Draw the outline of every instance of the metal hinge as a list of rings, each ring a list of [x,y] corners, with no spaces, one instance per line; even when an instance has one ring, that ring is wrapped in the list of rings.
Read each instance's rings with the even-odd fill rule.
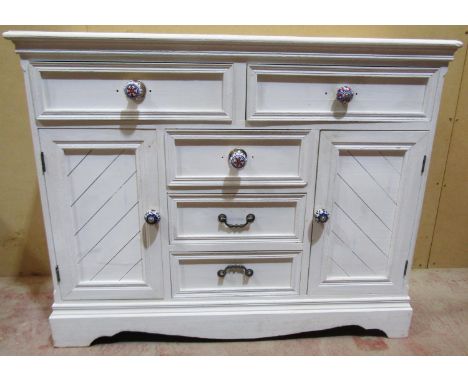
[[[408,259],[405,263],[404,271],[403,276],[405,277],[407,273],[408,263]]]
[[[41,157],[42,171],[44,173],[46,172],[46,168],[45,161],[44,152],[41,151],[40,156]]]
[[[427,157],[428,156],[424,155],[422,163],[421,174],[423,174],[425,170],[426,161]]]
[[[61,280],[60,275],[59,267],[58,264],[55,268],[56,275],[57,281],[58,282],[62,281]]]

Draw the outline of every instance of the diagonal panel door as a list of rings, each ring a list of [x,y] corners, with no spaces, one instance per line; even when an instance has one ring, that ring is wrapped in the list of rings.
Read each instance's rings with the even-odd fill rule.
[[[315,209],[325,209],[331,214],[327,223],[314,223],[312,244],[309,293],[334,294],[361,293],[368,294],[395,292],[402,289],[404,265],[411,255],[413,238],[416,230],[420,188],[422,180],[420,169],[427,143],[427,132],[328,131],[321,133],[320,142]]]
[[[42,130],[40,138],[47,162],[46,182],[52,225],[54,248],[61,275],[60,286],[63,299],[86,298],[149,298],[162,297],[162,267],[161,244],[157,227],[144,224],[143,213],[149,209],[158,209],[159,201],[157,168],[156,135],[154,131],[133,131],[130,138],[119,131],[94,131],[92,137],[85,131]]]

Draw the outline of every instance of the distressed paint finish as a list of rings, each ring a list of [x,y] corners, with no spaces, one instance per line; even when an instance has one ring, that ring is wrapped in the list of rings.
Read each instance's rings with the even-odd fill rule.
[[[96,337],[131,331],[222,339],[263,338],[350,325],[382,330],[391,338],[407,337],[412,312],[407,291],[406,267],[412,260],[427,175],[420,167],[430,156],[444,76],[455,51],[463,44],[455,40],[314,38],[288,37],[8,32],[3,35],[15,43],[25,75],[35,156],[44,157],[46,165],[36,162],[46,230],[56,293],[50,322],[56,346],[88,346]],[[233,183],[212,183],[210,188],[188,182],[179,190],[166,187],[166,172],[183,174],[187,180],[198,176],[164,151],[163,140],[171,130],[187,129],[187,137],[212,134],[216,146],[221,135],[237,134],[240,148],[250,145],[254,126],[268,154],[250,154],[249,169],[262,162],[282,184],[258,182],[244,185],[243,172],[227,178]],[[288,177],[275,162],[278,148],[269,144],[276,130],[287,136],[297,131],[321,139],[311,143],[310,160],[294,159],[304,182]],[[126,190],[122,202],[108,209],[104,200],[113,200],[111,183],[91,198],[95,186],[123,156],[119,149],[134,149],[134,162],[118,164],[122,173],[136,171],[135,184],[116,179],[116,186]],[[138,73],[157,98],[136,104],[114,91]],[[222,265],[229,267],[227,256],[242,270],[241,258],[253,267],[248,280],[230,280],[224,289],[214,273]],[[328,99],[343,82],[353,84],[356,101],[345,108]],[[219,226],[219,213],[237,216],[256,213],[255,222],[241,229]],[[161,211],[162,221],[157,230],[148,231],[142,216],[154,206]],[[312,225],[314,209],[326,208],[336,220],[324,225]],[[391,231],[385,235],[373,230],[372,213]],[[359,212],[350,212],[349,193],[364,201]],[[296,253],[292,266],[279,266],[281,254]],[[127,281],[125,275],[140,263],[141,272]],[[91,87],[100,91],[99,102],[89,97]],[[325,120],[333,122],[325,125],[295,123]],[[112,263],[121,252],[127,254],[121,263]],[[174,263],[172,255],[179,254],[187,259]],[[389,155],[389,149],[401,154],[402,160]],[[341,187],[335,179],[342,179],[351,187]],[[289,207],[288,218],[277,210]],[[214,101],[198,108],[198,100]],[[159,124],[176,120],[179,124]],[[78,150],[73,158],[67,152]],[[196,124],[192,121],[220,123]],[[135,238],[135,246],[126,247]]]

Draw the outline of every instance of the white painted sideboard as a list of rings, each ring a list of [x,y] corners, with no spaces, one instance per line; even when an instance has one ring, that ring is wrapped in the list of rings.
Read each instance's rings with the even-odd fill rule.
[[[24,72],[40,190],[55,291],[50,323],[56,346],[86,346],[99,337],[132,331],[224,339],[259,338],[351,325],[383,330],[389,337],[407,337],[412,312],[407,291],[407,277],[411,265],[443,83],[448,63],[462,43],[455,41],[180,35],[8,32],[3,35],[14,42]]]

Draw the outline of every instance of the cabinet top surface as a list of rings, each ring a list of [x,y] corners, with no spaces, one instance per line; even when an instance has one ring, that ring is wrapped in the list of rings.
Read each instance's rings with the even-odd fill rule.
[[[19,31],[3,32],[3,37],[14,42],[17,51],[24,59],[78,59],[85,58],[109,59],[109,53],[115,57],[145,60],[174,57],[184,57],[193,56],[210,59],[222,57],[253,58],[272,59],[278,61],[292,59],[307,62],[316,62],[328,60],[332,63],[337,62],[352,62],[352,60],[409,63],[417,61],[431,63],[436,66],[443,65],[452,60],[455,51],[463,45],[459,40],[351,38],[272,36],[226,35],[162,34],[120,33],[56,32]]]
[[[162,43],[180,44],[188,43],[211,44],[215,43],[219,44],[276,45],[299,45],[312,47],[329,46],[379,47],[388,47],[429,48],[451,48],[456,49],[462,46],[462,42],[455,40],[427,39],[399,39],[377,38],[352,38],[318,37],[274,36],[228,35],[175,34],[126,33],[106,33],[72,32],[7,31],[3,33],[4,37],[15,42],[36,41],[50,42],[63,40],[79,42],[122,42],[151,43],[155,44]]]

